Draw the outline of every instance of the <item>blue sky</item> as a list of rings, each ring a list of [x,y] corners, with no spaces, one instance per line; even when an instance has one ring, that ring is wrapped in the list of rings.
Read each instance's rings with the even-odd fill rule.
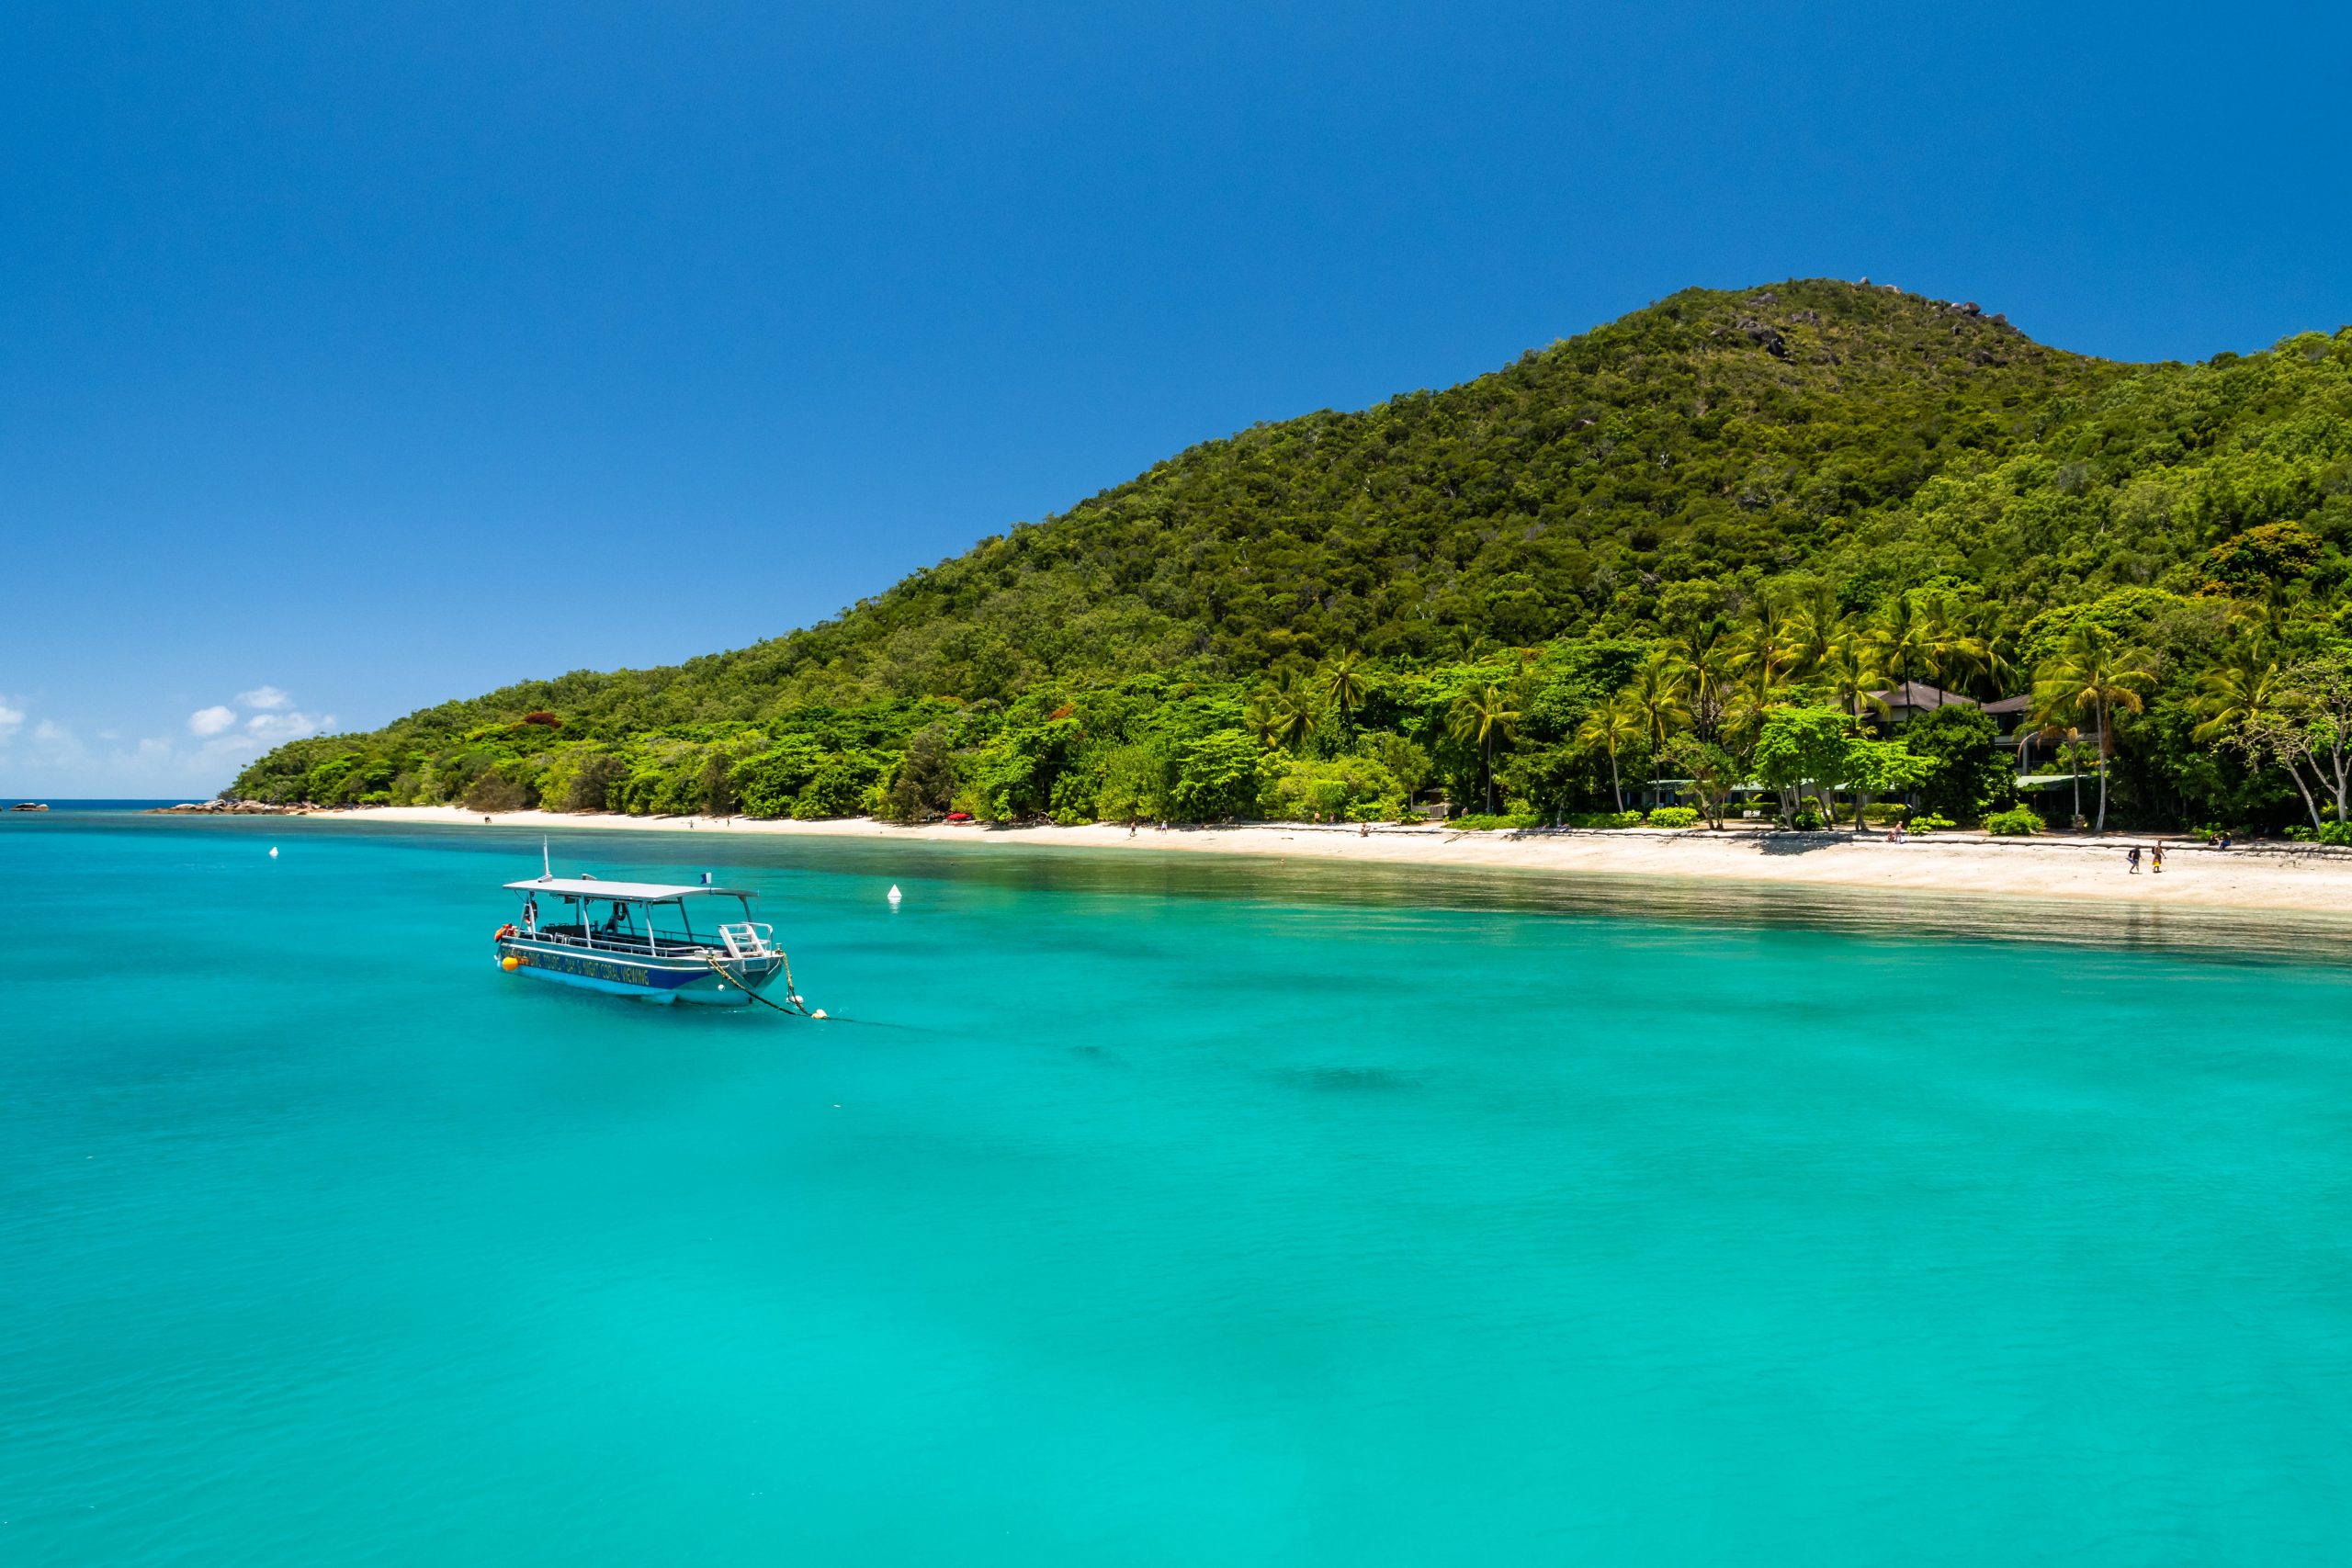
[[[2199,357],[2352,320],[2351,109],[2338,80],[2352,28],[2340,8],[2071,7],[1166,6],[40,5],[0,10],[0,793],[208,794],[276,736],[374,725],[422,705],[571,668],[667,662],[801,626],[1013,522],[1059,510],[1190,443],[1261,421],[1460,380],[1685,286],[1859,275],[1999,310],[2044,342],[2119,358]]]

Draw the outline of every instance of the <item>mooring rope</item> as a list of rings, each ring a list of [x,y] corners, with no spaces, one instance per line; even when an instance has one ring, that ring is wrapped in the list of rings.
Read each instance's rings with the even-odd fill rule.
[[[780,953],[786,979],[787,998],[792,1005],[788,1008],[775,1002],[743,984],[726,970],[721,962],[713,955],[705,953],[706,962],[723,982],[742,991],[752,1000],[777,1011],[821,1021],[827,1016],[822,1009],[812,1011],[806,1007],[794,986],[787,956]]]

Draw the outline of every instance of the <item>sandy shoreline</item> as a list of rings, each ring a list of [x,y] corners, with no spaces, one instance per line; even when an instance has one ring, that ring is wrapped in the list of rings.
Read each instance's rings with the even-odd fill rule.
[[[2167,840],[2165,871],[2128,874],[2126,850],[2156,842],[2154,837],[2115,834],[2103,840],[2045,838],[2026,840],[1937,834],[1892,846],[1875,833],[1856,840],[1843,836],[1633,829],[1529,833],[1461,832],[1439,826],[1357,829],[1291,824],[1130,830],[1117,826],[995,828],[974,825],[900,827],[863,819],[807,822],[704,818],[648,818],[519,811],[495,815],[493,826],[895,840],[964,844],[1218,853],[1384,864],[1552,871],[1601,875],[2086,900],[2126,905],[2352,914],[2352,852],[2274,845],[2218,851],[2180,840]],[[311,813],[325,819],[392,824],[483,825],[483,816],[452,807],[387,807]]]

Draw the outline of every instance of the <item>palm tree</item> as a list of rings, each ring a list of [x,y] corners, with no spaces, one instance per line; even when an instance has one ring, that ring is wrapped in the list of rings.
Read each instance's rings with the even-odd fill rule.
[[[1658,791],[1658,765],[1670,735],[1692,724],[1692,715],[1687,704],[1683,672],[1669,652],[1659,649],[1644,660],[1620,695],[1640,717],[1645,738],[1650,742],[1653,758],[1652,805],[1656,807]]]
[[[1270,730],[1273,743],[1295,750],[1313,730],[1320,714],[1312,686],[1287,671],[1269,694]]]
[[[2154,684],[2155,676],[2143,666],[2144,654],[2136,649],[2120,649],[2114,633],[2094,623],[2083,622],[2069,633],[2057,652],[2036,670],[2036,702],[2052,713],[2092,716],[2097,722],[2099,771],[2098,817],[2095,831],[2103,833],[2108,796],[2107,763],[2112,746],[2111,715],[2118,709],[2136,714],[2143,710],[2143,689]]]
[[[1931,599],[1924,618],[1921,636],[1923,667],[1939,691],[1936,705],[1941,705],[1941,692],[1952,689],[1955,677],[1985,669],[1989,662],[1989,651],[1983,640],[1973,634],[1958,615],[1950,598]]]
[[[2257,644],[2248,642],[2200,676],[2193,705],[2204,719],[2192,732],[2192,739],[2201,742],[2222,739],[2294,704],[2278,663]]]
[[[1244,725],[1261,745],[1271,748],[1277,744],[1276,732],[1275,706],[1269,694],[1262,689],[1250,698],[1244,708]]]
[[[1915,595],[1903,594],[1883,604],[1869,629],[1876,663],[1896,682],[1908,682],[1922,673],[1929,659],[1934,637],[1930,618],[1922,613]]]
[[[1464,663],[1476,662],[1492,647],[1488,638],[1482,633],[1467,626],[1458,626],[1453,628],[1449,641],[1456,661]]]
[[[2061,741],[2060,756],[2065,760],[2072,778],[2074,803],[2072,820],[2078,828],[2082,820],[2078,763],[2080,730],[2060,709],[2039,709],[2030,715],[2028,723],[2020,726],[2017,737],[2018,768],[2022,773],[2027,744],[2031,739],[2052,739]]]
[[[1351,649],[1334,656],[1324,664],[1316,682],[1319,694],[1339,710],[1343,728],[1352,739],[1353,713],[1369,693],[1369,678],[1362,655]]]
[[[1511,695],[1499,682],[1488,682],[1464,689],[1452,702],[1448,714],[1449,730],[1456,739],[1475,743],[1479,747],[1483,784],[1487,815],[1495,814],[1492,761],[1493,749],[1498,741],[1508,742],[1521,714],[1512,705]]]
[[[1866,704],[1884,713],[1889,705],[1880,691],[1890,680],[1878,660],[1878,645],[1864,627],[1849,622],[1835,634],[1816,666],[1816,677],[1826,685],[1837,705],[1849,709],[1859,728]]]
[[[1690,697],[1696,724],[1702,732],[1711,734],[1719,727],[1728,708],[1727,695],[1732,686],[1730,641],[1719,634],[1716,625],[1712,623],[1673,645],[1673,651]]]
[[[1785,613],[1764,600],[1753,603],[1730,637],[1727,663],[1746,676],[1751,688],[1744,694],[1751,707],[1768,706],[1768,694],[1784,685],[1788,675],[1800,664],[1809,635],[1803,617]]]
[[[1990,691],[1996,696],[2008,693],[2018,672],[2015,657],[2018,651],[2016,637],[2003,620],[1998,606],[1982,603],[1968,614],[1964,625],[1983,652],[1977,665]]]
[[[1616,809],[1622,813],[1625,809],[1618,768],[1619,754],[1623,747],[1641,741],[1647,732],[1645,716],[1623,693],[1595,706],[1576,730],[1576,742],[1589,753],[1599,750],[1608,757]]]
[[[2308,698],[2294,689],[2287,672],[2275,657],[2266,637],[2259,631],[2200,677],[2192,705],[2204,719],[2192,732],[2193,740],[2235,742],[2256,765],[2267,751],[2282,765],[2302,796],[2316,826],[2320,810],[2295,756],[2265,746],[2259,736],[2277,732],[2274,723],[2308,705]]]

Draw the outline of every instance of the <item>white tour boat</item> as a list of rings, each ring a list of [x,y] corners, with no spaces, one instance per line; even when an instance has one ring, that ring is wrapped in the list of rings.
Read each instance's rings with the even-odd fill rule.
[[[772,927],[752,919],[753,893],[704,885],[673,886],[545,875],[504,885],[523,899],[519,920],[500,927],[494,937],[496,961],[508,973],[663,1003],[748,1004],[781,975],[785,980],[786,1010],[801,1010],[799,998],[793,994],[786,954],[775,943]]]

